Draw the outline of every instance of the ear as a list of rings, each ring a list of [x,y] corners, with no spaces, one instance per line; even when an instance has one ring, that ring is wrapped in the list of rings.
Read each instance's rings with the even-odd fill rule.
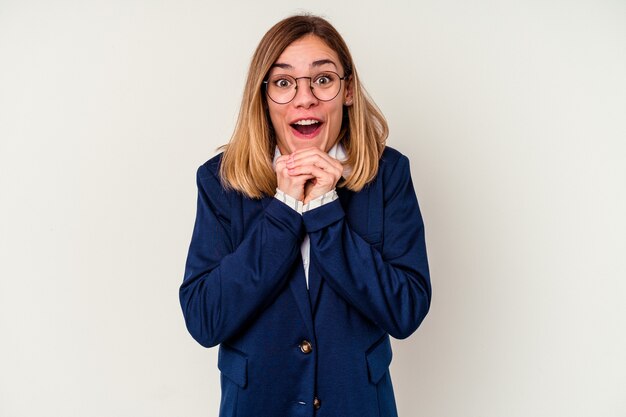
[[[343,99],[344,106],[351,106],[353,103],[353,85],[352,76],[350,76],[345,82],[344,101]]]

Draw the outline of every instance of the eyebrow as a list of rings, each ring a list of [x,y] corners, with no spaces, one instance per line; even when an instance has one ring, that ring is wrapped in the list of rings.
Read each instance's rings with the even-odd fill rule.
[[[334,65],[337,70],[337,65],[332,60],[328,59],[323,59],[315,61],[310,65],[313,67],[317,67],[328,64]]]
[[[286,69],[293,69],[293,66],[289,65],[290,64],[279,63],[275,63],[270,67],[272,68],[279,67],[277,68]]]
[[[337,66],[334,61],[333,61],[329,59],[321,59],[313,62],[310,66],[313,67],[317,67],[322,66],[328,64],[333,65],[337,70]],[[294,68],[292,65],[284,63],[274,63],[271,68],[275,68],[276,67],[287,70],[293,70]]]

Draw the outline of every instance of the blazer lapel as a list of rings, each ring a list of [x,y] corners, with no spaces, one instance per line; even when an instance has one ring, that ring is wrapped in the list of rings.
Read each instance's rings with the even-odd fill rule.
[[[316,258],[316,254],[311,249],[309,271],[309,296],[313,315],[315,315],[317,307],[320,291],[324,284],[322,275],[321,277],[316,263],[321,261]],[[349,209],[351,200],[354,194],[355,193],[343,187],[337,188],[337,193],[341,204],[345,212],[347,213]]]
[[[308,278],[309,288],[308,293],[310,300],[312,313],[315,315],[316,308],[320,289],[323,284],[322,279],[316,266],[317,264],[317,259],[315,259],[315,256],[312,252],[310,256],[311,259],[309,267],[309,280]]]
[[[313,338],[315,335],[312,316],[311,305],[306,285],[306,280],[303,267],[302,258],[298,255],[298,261],[294,268],[293,274],[290,278],[289,286],[295,299],[298,308],[307,328],[310,333],[309,337]]]
[[[341,204],[344,209],[344,211],[347,211],[348,206],[354,192],[344,187],[338,187],[336,190]]]

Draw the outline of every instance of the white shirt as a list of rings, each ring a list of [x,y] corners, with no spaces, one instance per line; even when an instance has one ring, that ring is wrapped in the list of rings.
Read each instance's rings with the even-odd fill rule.
[[[305,212],[322,206],[336,200],[338,196],[335,189],[328,192],[323,195],[316,198],[305,204],[301,201],[297,200],[291,196],[286,194],[277,187],[275,197],[287,205],[294,210],[301,214]],[[301,245],[301,252],[306,280],[307,290],[308,288],[308,282],[310,259],[310,239],[307,233]],[[328,155],[342,162],[346,160],[345,148],[338,142],[329,150]],[[281,154],[277,146],[276,149],[273,163],[275,169],[275,164],[277,159]],[[346,178],[350,171],[349,167],[344,168],[343,176]]]

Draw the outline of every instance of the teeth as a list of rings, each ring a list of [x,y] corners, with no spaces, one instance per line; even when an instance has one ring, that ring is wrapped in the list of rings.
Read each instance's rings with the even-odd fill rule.
[[[301,120],[294,123],[294,124],[299,125],[311,125],[319,123],[319,121],[315,120],[307,119],[309,120]]]

